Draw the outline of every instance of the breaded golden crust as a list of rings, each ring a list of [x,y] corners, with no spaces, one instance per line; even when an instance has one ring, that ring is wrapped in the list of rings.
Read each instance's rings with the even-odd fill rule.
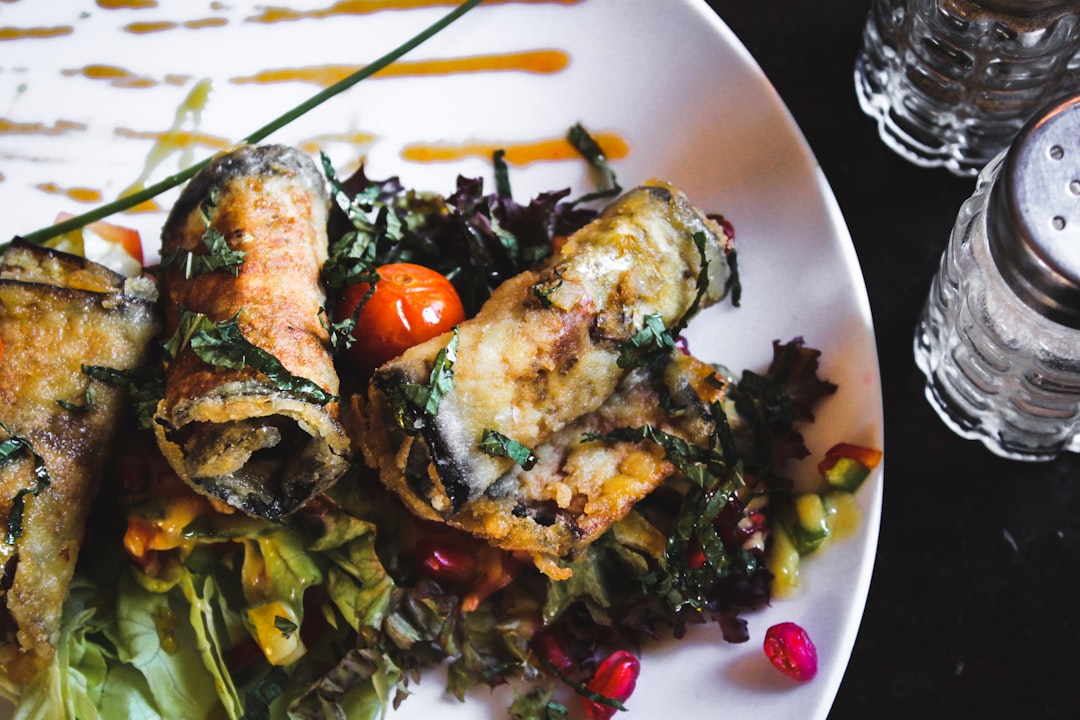
[[[600,436],[621,428],[640,428],[647,425],[695,444],[704,444],[714,428],[706,407],[723,401],[724,383],[712,367],[680,352],[661,368],[635,371],[626,376],[618,388],[597,410],[579,418],[533,450],[539,461],[529,471],[516,466],[481,496],[445,522],[503,549],[527,553],[541,570],[558,580],[570,574],[559,561],[573,559],[617,521],[625,517],[633,507],[675,472],[675,467],[665,459],[663,448],[649,441],[583,440],[586,434]]]
[[[0,625],[0,663],[11,680],[24,684],[51,661],[59,635],[61,612],[80,549],[90,508],[99,487],[103,468],[119,422],[126,408],[127,389],[95,380],[83,371],[84,365],[130,371],[144,362],[147,349],[159,326],[154,311],[155,288],[146,277],[126,281],[105,268],[65,254],[16,243],[7,252],[0,267],[0,414],[0,443],[18,438],[29,443],[0,466],[0,560],[6,619]],[[35,474],[36,454],[47,472],[47,487]],[[22,514],[12,509],[21,502]]]
[[[406,434],[394,420],[400,388],[427,384],[437,353],[451,341],[448,334],[414,347],[376,371],[365,404],[368,425],[360,438],[368,464],[379,469],[381,478],[418,516],[468,527],[492,541],[509,527],[524,526],[503,513],[518,508],[501,500],[493,505],[491,493],[516,471],[514,461],[479,451],[478,446],[486,429],[497,432],[536,451],[562,431],[602,408],[630,372],[618,364],[621,349],[642,329],[648,316],[656,316],[667,328],[676,324],[693,308],[703,256],[709,264],[709,282],[700,303],[702,308],[721,299],[729,286],[728,238],[678,191],[668,185],[655,183],[630,191],[607,208],[597,220],[575,233],[545,265],[502,283],[475,317],[459,325],[457,359],[453,366],[453,389],[442,398],[436,416],[425,418],[418,434]],[[632,504],[611,492],[612,501],[581,526],[574,522],[574,539],[553,540],[552,531],[521,531],[522,542],[507,540],[501,545],[535,552],[536,556],[558,557],[580,546],[580,537],[594,538]],[[639,499],[665,475],[663,464],[628,450],[624,461],[634,465],[643,482],[627,484],[625,498]],[[478,529],[487,522],[494,530]],[[700,249],[694,236],[705,240]]]
[[[179,307],[204,314],[215,323],[237,318],[243,338],[274,356],[293,376],[312,381],[329,394],[337,396],[339,383],[329,349],[328,336],[318,317],[326,299],[318,276],[329,252],[326,231],[327,203],[322,177],[311,160],[296,150],[280,146],[246,146],[219,157],[190,182],[171,213],[162,234],[162,257],[179,250],[205,254],[203,238],[209,226],[224,236],[230,248],[247,254],[235,273],[221,269],[189,278],[182,267],[169,266],[163,274],[167,336],[177,329]],[[187,346],[167,365],[166,392],[156,414],[158,445],[177,473],[194,488],[252,514],[275,518],[288,514],[336,481],[347,467],[350,448],[337,401],[322,404],[276,387],[265,375],[249,366],[231,370],[205,363]]]

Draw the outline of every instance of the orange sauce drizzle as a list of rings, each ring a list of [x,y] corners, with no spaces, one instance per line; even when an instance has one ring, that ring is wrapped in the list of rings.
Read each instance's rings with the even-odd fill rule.
[[[123,68],[109,65],[94,64],[85,66],[80,69],[66,69],[60,72],[67,77],[80,74],[89,79],[107,81],[115,87],[134,88],[140,88],[151,87],[158,84],[155,80],[144,76],[139,76]]]
[[[303,151],[310,154],[317,154],[326,144],[335,142],[344,143],[355,146],[365,145],[374,142],[375,136],[369,133],[359,132],[350,134],[344,133],[337,133],[323,134],[303,140],[298,143],[298,147]]]
[[[108,10],[115,9],[148,9],[157,7],[158,3],[154,0],[96,0],[96,3],[100,8]]]
[[[52,27],[34,27],[30,28],[0,27],[0,41],[7,41],[32,38],[36,39],[57,37],[72,34],[75,30],[70,26],[56,26]]]
[[[261,14],[247,19],[252,22],[269,23],[299,20],[309,18],[325,18],[334,16],[371,14],[388,10],[404,10],[458,5],[461,0],[339,0],[328,7],[318,9],[301,11],[285,7],[266,7]],[[555,4],[570,5],[580,3],[584,0],[487,0],[484,4],[489,5],[519,3],[517,4]]]
[[[162,212],[163,210],[162,206],[154,199],[149,199],[125,210],[124,209],[124,214],[141,214]]]
[[[415,143],[405,146],[401,152],[402,159],[419,163],[433,163],[457,161],[469,156],[490,159],[495,150],[501,149],[505,151],[504,159],[507,163],[520,166],[540,162],[580,159],[580,155],[564,136],[522,143],[465,143],[461,144]],[[629,153],[629,146],[621,136],[610,132],[592,134],[608,160],[624,159]]]
[[[165,144],[172,148],[180,149],[198,146],[209,148],[215,151],[222,150],[229,147],[234,143],[224,138],[207,134],[178,130],[156,131],[138,131],[127,128],[116,128],[115,133],[120,136],[128,139],[149,140]]]
[[[76,131],[82,131],[88,129],[85,124],[62,120],[56,121],[53,125],[49,126],[39,122],[28,123],[22,122],[14,122],[4,118],[0,118],[0,134],[19,135],[40,135],[53,136]]]
[[[157,22],[137,22],[131,23],[123,27],[124,31],[134,34],[147,34],[165,31],[174,29],[179,26],[176,22],[166,21],[161,21]]]
[[[61,195],[77,202],[86,203],[99,202],[103,196],[101,191],[95,189],[82,187],[62,188],[55,183],[51,182],[39,183],[36,187],[44,192],[52,194]]]
[[[208,17],[184,22],[184,27],[191,29],[198,29],[214,27],[222,27],[228,24],[228,20],[226,18],[214,17]]]
[[[559,50],[537,50],[512,53],[417,61],[404,61],[392,64],[377,73],[372,77],[394,77],[445,75],[461,73],[519,71],[540,74],[556,73],[564,69],[569,63],[569,55]],[[327,65],[321,66],[264,70],[251,76],[233,78],[231,82],[238,84],[267,84],[289,82],[305,82],[328,87],[359,70],[362,66]]]

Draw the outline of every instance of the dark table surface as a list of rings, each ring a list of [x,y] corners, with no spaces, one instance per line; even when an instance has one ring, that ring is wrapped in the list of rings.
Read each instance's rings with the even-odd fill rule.
[[[955,437],[924,401],[922,376],[914,364],[911,349],[913,327],[959,207],[974,188],[974,180],[911,165],[888,150],[879,139],[875,124],[859,110],[851,74],[870,0],[833,0],[828,3],[709,0],[710,4],[748,48],[791,111],[823,169],[848,224],[868,290],[877,339],[885,407],[885,474],[883,515],[874,573],[859,634],[829,720],[896,718],[1080,718],[1080,689],[1075,669],[1080,652],[1076,591],[1080,585],[1080,456],[1069,455],[1044,464],[1018,463],[993,456],[980,444]]]

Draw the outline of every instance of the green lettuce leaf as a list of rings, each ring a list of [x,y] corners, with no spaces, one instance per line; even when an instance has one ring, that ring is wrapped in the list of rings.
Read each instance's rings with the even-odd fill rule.
[[[60,718],[80,718],[84,720],[96,720],[100,717],[97,708],[102,698],[102,683],[106,675],[108,659],[106,650],[89,637],[98,630],[95,610],[90,604],[96,593],[94,587],[76,580],[73,584],[66,606],[60,641],[52,664],[36,676],[23,692],[13,716],[14,720],[56,720]]]
[[[218,679],[204,666],[203,657],[207,646],[217,637],[209,638],[198,606],[185,607],[184,598],[172,593],[165,594],[149,592],[127,578],[122,578],[118,592],[115,622],[105,627],[105,635],[115,646],[118,661],[127,664],[142,677],[138,680],[130,674],[116,677],[110,672],[108,688],[110,702],[124,709],[123,717],[135,717],[155,710],[160,716],[198,718],[208,717],[227,699],[235,699],[235,691],[228,697],[229,686],[220,686]],[[196,580],[186,573],[180,585],[193,587]],[[217,688],[218,693],[205,692],[207,688]],[[197,616],[201,619],[193,625],[191,620]],[[231,710],[236,712],[235,701]]]

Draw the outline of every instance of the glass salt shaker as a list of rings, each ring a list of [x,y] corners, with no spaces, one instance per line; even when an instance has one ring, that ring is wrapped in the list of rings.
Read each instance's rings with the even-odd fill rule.
[[[1038,461],[1053,459],[1063,451],[1080,452],[1080,95],[1054,105],[1024,126],[1008,150],[999,155],[980,172],[973,195],[962,205],[915,332],[915,362],[926,375],[926,398],[946,424],[961,436],[979,440],[994,453],[1012,459]]]
[[[1080,91],[1080,0],[873,0],[863,35],[863,44],[855,64],[856,94],[865,113],[877,120],[879,133],[886,145],[919,166],[944,167],[960,176],[973,176],[1008,145],[1025,121],[1050,102]]]

